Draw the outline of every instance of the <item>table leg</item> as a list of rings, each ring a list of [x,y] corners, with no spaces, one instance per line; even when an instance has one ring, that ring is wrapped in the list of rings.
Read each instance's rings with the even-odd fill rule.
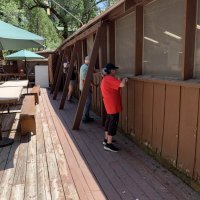
[[[1,131],[2,125],[2,121],[3,121],[1,118],[0,125],[0,148],[11,145],[14,143],[14,139],[13,139],[2,137],[2,129]]]

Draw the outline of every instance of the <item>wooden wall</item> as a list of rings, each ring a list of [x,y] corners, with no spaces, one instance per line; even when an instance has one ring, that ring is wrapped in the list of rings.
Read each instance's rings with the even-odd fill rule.
[[[200,101],[199,94],[199,88],[185,85],[161,83],[142,80],[141,81],[135,80],[129,83],[128,87],[131,87],[135,91],[133,95],[135,100],[133,111],[135,115],[132,124],[128,124],[128,127],[134,127],[132,131],[136,138],[140,138],[140,141],[169,162],[174,166],[189,176],[195,178],[195,179],[200,177],[200,171],[199,154],[198,154],[200,147],[199,139],[200,135],[198,134],[200,126],[199,119],[199,105]],[[127,105],[129,112],[131,112],[132,105]]]

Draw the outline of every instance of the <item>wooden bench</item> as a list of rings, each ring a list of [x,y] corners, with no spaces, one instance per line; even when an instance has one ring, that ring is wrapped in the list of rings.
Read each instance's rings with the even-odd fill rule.
[[[28,95],[24,98],[21,110],[20,119],[19,123],[22,136],[23,135],[32,132],[35,134],[36,134],[36,128],[35,115],[36,109],[35,104],[35,100],[34,95]]]
[[[29,95],[34,95],[35,97],[35,104],[39,104],[39,100],[40,90],[40,85],[35,85],[30,92]]]

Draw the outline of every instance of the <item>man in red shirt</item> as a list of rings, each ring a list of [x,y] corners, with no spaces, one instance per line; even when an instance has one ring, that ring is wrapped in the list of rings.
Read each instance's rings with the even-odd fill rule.
[[[101,90],[105,107],[106,108],[107,116],[105,124],[105,138],[103,143],[105,144],[104,149],[110,151],[114,152],[118,152],[119,149],[112,144],[112,139],[114,135],[116,135],[117,128],[119,119],[119,114],[122,110],[121,96],[120,92],[120,88],[124,87],[126,83],[129,80],[126,78],[121,79],[123,80],[119,80],[115,77],[116,73],[116,70],[119,68],[114,65],[110,63],[108,63],[105,67],[104,69],[105,75],[101,83]]]

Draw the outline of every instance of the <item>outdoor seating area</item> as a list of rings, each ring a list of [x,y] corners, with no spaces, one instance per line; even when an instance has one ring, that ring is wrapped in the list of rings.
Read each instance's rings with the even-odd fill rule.
[[[143,152],[122,134],[118,134],[117,139],[117,145],[124,150],[118,154],[114,154],[104,151],[102,147],[103,130],[101,123],[100,118],[93,113],[96,122],[89,126],[83,124],[78,132],[71,129],[73,119],[77,104],[67,104],[67,108],[63,110],[59,110],[58,106],[60,97],[59,93],[58,100],[53,101],[48,89],[41,89],[40,103],[36,105],[36,135],[31,133],[22,136],[19,130],[3,133],[7,136],[15,141],[12,145],[0,149],[0,199],[8,200],[21,199],[39,199],[43,200],[58,199],[89,200],[119,200],[123,199],[158,200],[166,199],[171,200],[199,200],[199,194],[195,192],[178,178],[171,173]],[[20,113],[15,113],[8,121],[4,126],[8,128],[16,129],[19,123]]]
[[[72,1],[68,0],[34,1],[26,2],[11,0],[7,2],[3,0],[0,6],[0,200],[188,200],[200,200],[200,61],[200,0],[100,0]]]

